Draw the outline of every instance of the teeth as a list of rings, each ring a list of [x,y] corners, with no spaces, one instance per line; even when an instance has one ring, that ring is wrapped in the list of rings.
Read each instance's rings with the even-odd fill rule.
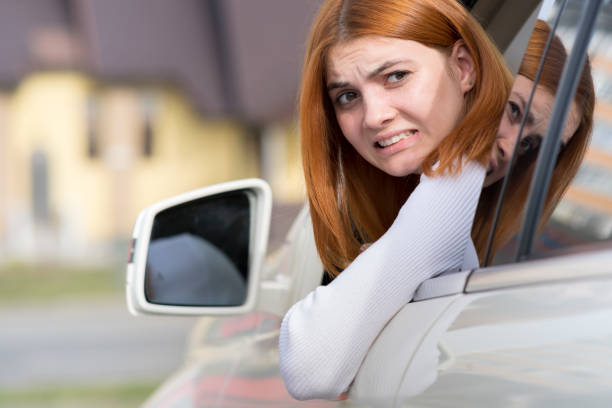
[[[411,136],[416,131],[410,131],[408,132],[404,132],[390,138],[376,142],[379,147],[387,147],[396,143]]]

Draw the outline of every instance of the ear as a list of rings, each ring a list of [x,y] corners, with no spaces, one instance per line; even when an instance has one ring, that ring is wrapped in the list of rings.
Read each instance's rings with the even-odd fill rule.
[[[453,46],[450,59],[454,71],[459,81],[459,85],[461,90],[464,94],[470,91],[473,87],[475,83],[476,75],[473,58],[463,40],[458,40]]]

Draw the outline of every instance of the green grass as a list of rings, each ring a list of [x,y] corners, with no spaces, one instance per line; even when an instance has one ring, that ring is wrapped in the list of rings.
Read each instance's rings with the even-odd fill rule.
[[[44,407],[49,408],[60,407],[64,408],[71,407],[106,408],[130,408],[140,406],[160,384],[151,382],[152,383],[142,383],[72,387],[49,387],[14,391],[0,389],[0,407],[23,408],[33,408]]]
[[[53,264],[32,264],[13,263],[0,266],[0,302],[51,300],[61,298],[71,298],[83,296],[121,294],[123,287],[123,282],[121,272],[110,268],[78,267]]]

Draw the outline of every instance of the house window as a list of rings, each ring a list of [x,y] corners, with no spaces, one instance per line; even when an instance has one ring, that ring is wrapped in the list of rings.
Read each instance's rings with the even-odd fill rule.
[[[46,154],[41,151],[36,151],[32,154],[31,161],[32,211],[35,221],[40,222],[45,222],[49,220],[48,177],[48,163]]]
[[[156,112],[156,102],[154,94],[149,91],[141,93],[140,102],[143,120],[142,135],[142,154],[146,157],[151,157],[153,154],[154,142],[153,119]]]
[[[99,157],[100,153],[98,122],[99,112],[99,103],[97,97],[90,96],[87,101],[87,149],[87,153],[88,157],[93,158]]]

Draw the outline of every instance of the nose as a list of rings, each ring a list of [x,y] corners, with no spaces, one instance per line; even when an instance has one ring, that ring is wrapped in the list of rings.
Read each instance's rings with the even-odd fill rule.
[[[391,123],[397,114],[397,110],[392,105],[388,99],[382,94],[373,92],[368,94],[363,94],[364,114],[364,118],[363,127],[377,129]]]
[[[501,121],[495,143],[494,154],[496,161],[506,164],[510,161],[514,148],[515,143],[517,142],[519,126],[515,126],[507,121],[504,117]]]
[[[514,143],[516,140],[516,138],[507,139],[503,138],[499,138],[496,142],[497,156],[500,161],[504,162],[508,162],[512,155],[514,147]]]
[[[491,162],[490,167],[494,168],[499,173],[504,174],[508,169],[512,155],[516,138],[508,138],[498,137],[496,140]]]
[[[496,180],[504,176],[509,166],[513,147],[512,142],[504,138],[500,138],[499,135],[495,142],[494,148],[490,157],[488,171],[493,174]]]

